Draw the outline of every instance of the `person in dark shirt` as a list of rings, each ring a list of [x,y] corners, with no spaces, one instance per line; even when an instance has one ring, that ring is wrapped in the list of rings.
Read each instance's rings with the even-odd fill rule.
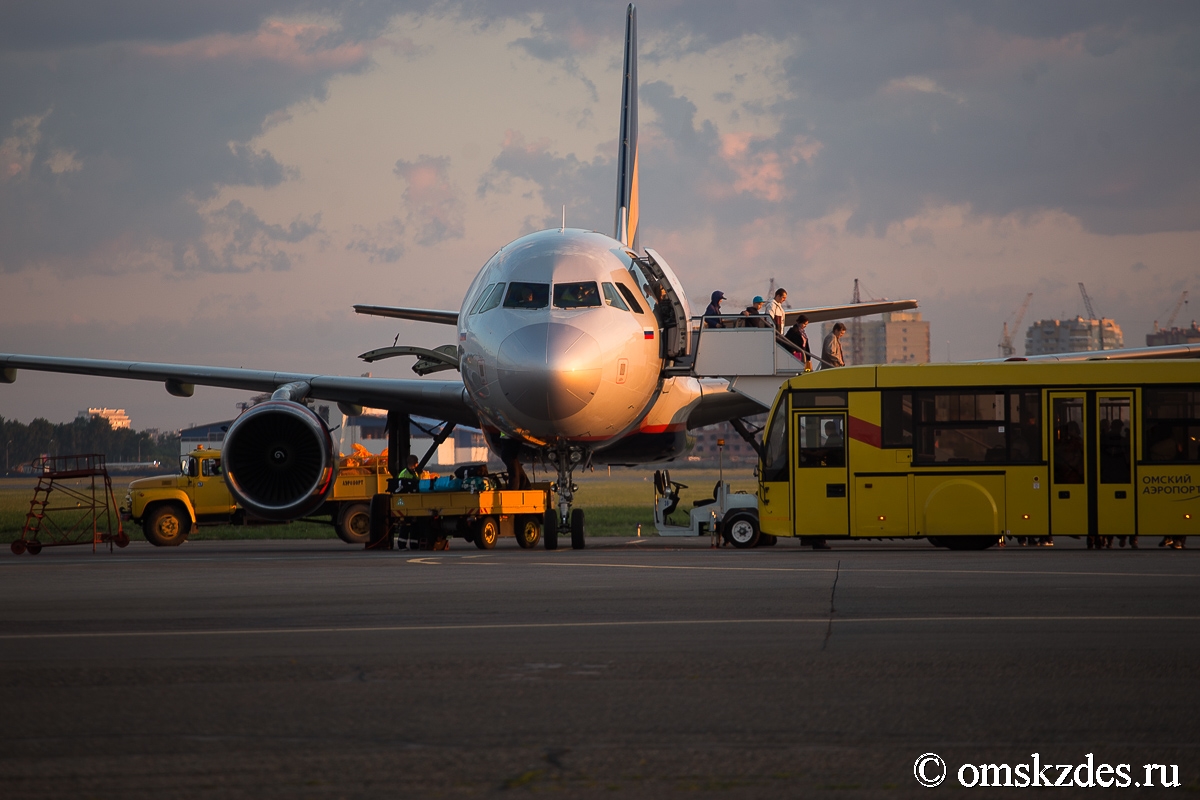
[[[705,310],[704,315],[705,326],[712,328],[721,328],[725,327],[724,322],[719,318],[722,313],[720,307],[720,303],[725,297],[722,291],[714,291],[711,296],[711,301]]]
[[[770,327],[770,322],[767,317],[763,314],[764,299],[760,296],[755,296],[751,304],[745,308],[741,314],[742,319],[736,322],[738,327]]]
[[[800,315],[795,322],[787,331],[784,338],[793,343],[797,347],[793,354],[799,359],[805,362],[806,369],[811,369],[811,361],[812,357],[809,340],[806,330],[809,321],[806,315]]]

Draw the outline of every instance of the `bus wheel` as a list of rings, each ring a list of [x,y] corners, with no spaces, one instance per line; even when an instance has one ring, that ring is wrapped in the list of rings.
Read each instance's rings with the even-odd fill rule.
[[[541,536],[541,532],[536,518],[532,516],[527,516],[519,520],[516,529],[516,539],[519,546],[523,549],[529,549],[535,547]]]
[[[571,511],[570,524],[572,548],[576,550],[585,549],[584,513],[583,509],[575,509]]]
[[[168,503],[157,507],[146,516],[143,526],[143,531],[146,539],[155,546],[177,546],[183,543],[187,538],[191,523],[190,519],[182,508],[176,504]]]
[[[549,551],[553,551],[557,549],[558,543],[558,532],[559,518],[556,510],[552,508],[547,508],[544,517],[544,533],[543,544],[545,549]]]
[[[952,536],[938,537],[941,541],[941,545],[951,550],[959,550],[963,551],[978,550],[984,550],[993,546],[997,541],[997,536]]]
[[[370,506],[364,502],[344,505],[340,511],[335,528],[338,536],[342,541],[348,544],[366,544],[370,538]]]
[[[477,548],[485,550],[489,550],[494,548],[499,533],[498,524],[494,517],[490,516],[486,516],[477,521],[474,531],[473,541]]]
[[[724,538],[736,548],[751,548],[757,545],[760,537],[760,533],[757,520],[753,515],[743,513],[734,515],[722,523]]]

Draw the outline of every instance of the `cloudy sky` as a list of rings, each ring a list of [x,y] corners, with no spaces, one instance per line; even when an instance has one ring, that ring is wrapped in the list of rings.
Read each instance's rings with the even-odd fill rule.
[[[434,347],[454,340],[448,327],[355,316],[355,302],[456,309],[474,273],[499,246],[523,233],[560,223],[611,232],[624,2],[217,0],[178,4],[147,0],[44,0],[0,8],[0,351],[410,377],[410,360],[365,366],[355,355],[394,340]],[[666,255],[698,306],[717,287],[740,305],[776,279],[796,306],[849,302],[855,277],[873,298],[917,298],[932,327],[934,360],[994,357],[1002,324],[1032,290],[1028,321],[1084,313],[1076,283],[1084,280],[1098,313],[1118,320],[1131,347],[1168,315],[1184,289],[1200,301],[1200,5],[1193,2],[714,2],[650,0],[639,5],[643,243]],[[193,399],[172,398],[154,384],[22,373],[14,386],[0,386],[0,416],[64,421],[89,404],[125,407],[138,427],[174,428],[231,417],[242,393],[200,388]]]

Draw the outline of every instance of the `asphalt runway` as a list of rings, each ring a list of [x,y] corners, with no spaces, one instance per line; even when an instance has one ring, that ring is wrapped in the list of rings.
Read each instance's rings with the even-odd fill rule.
[[[1132,780],[1143,781],[1143,764],[1178,765],[1179,789],[1141,788],[1138,797],[1200,789],[1200,554],[1159,549],[1088,551],[1077,541],[1058,539],[1059,547],[950,552],[921,543],[859,542],[819,553],[790,542],[751,551],[709,549],[707,539],[591,539],[587,551],[521,551],[510,538],[487,553],[456,540],[450,552],[366,552],[333,541],[198,542],[158,550],[141,541],[111,554],[82,548],[47,549],[37,556],[0,555],[1,797],[123,798],[200,797],[306,798],[522,796],[906,797],[968,794],[955,777],[961,765],[1042,763],[1131,765]],[[927,751],[943,757],[950,775],[936,790],[917,784],[912,764]],[[975,789],[971,796],[1011,796],[1012,789]]]

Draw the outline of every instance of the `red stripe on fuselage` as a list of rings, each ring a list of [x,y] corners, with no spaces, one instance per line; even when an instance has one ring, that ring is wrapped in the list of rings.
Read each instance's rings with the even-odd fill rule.
[[[849,434],[850,438],[878,448],[882,446],[881,430],[880,426],[855,417],[849,416]]]

